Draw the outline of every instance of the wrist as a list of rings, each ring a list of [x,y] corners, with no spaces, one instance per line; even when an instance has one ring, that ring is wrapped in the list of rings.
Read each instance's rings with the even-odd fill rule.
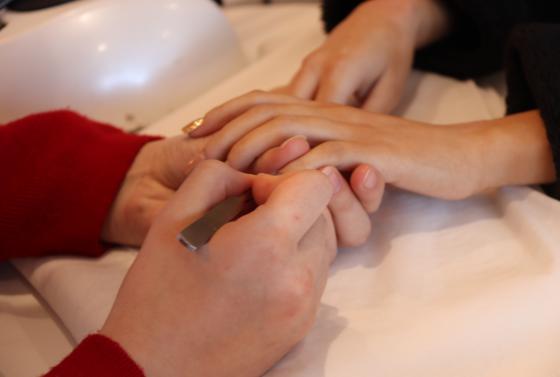
[[[542,119],[537,111],[531,111],[493,120],[481,121],[464,125],[464,129],[469,134],[468,142],[471,146],[471,155],[479,172],[477,176],[477,192],[509,185],[525,185],[549,183],[555,179],[555,170],[550,147]]]

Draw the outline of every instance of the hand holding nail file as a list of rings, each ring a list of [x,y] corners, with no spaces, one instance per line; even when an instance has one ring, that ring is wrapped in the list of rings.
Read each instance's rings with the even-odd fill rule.
[[[204,216],[181,231],[177,237],[179,241],[191,251],[195,251],[210,241],[214,234],[225,224],[235,219],[248,213],[256,207],[254,202],[250,193],[247,192],[241,195],[227,198],[208,211]]]
[[[204,216],[187,227],[180,232],[177,237],[180,242],[191,251],[195,251],[210,241],[213,235],[225,224],[249,212],[255,208],[255,204],[249,191],[241,195],[228,198],[219,203],[205,214]],[[181,130],[187,134],[201,126],[203,122],[203,118],[199,118],[186,126]]]
[[[227,198],[219,203],[205,214],[201,218],[185,228],[178,234],[177,238],[188,250],[195,251],[204,245],[208,243],[215,233],[223,226],[229,222],[252,211],[256,206],[250,191],[238,196]],[[181,129],[183,133],[189,134],[198,128],[203,124],[204,118],[198,118]]]

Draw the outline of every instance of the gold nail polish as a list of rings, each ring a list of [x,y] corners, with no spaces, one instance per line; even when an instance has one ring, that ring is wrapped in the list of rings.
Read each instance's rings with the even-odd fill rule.
[[[186,134],[189,134],[200,127],[203,124],[204,118],[199,118],[195,120],[182,128],[182,132]]]

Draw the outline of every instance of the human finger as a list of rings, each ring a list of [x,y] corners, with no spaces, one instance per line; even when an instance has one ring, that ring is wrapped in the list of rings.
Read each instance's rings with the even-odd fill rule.
[[[345,247],[350,246],[357,246],[363,244],[367,239],[371,231],[371,222],[366,211],[360,202],[354,194],[346,181],[337,169],[331,166],[327,166],[320,170],[327,175],[335,187],[335,192],[329,204],[329,209],[332,216],[336,230],[338,244]]]
[[[239,195],[251,187],[254,177],[248,174],[242,173],[221,162],[213,160],[206,160],[198,164],[168,203],[162,211],[157,221],[159,225],[165,224],[165,228],[171,231],[176,232],[193,222],[215,205],[228,197],[232,196]]]
[[[223,143],[220,147],[227,155],[227,160],[230,165],[241,170],[245,169],[260,156],[268,150],[280,144],[291,137],[298,135],[302,135],[306,137],[310,145],[333,139],[342,139],[351,138],[356,126],[314,116],[310,116],[289,115],[287,116],[279,116],[250,131],[239,139],[235,139],[228,135],[218,142]]]
[[[302,274],[301,279],[309,278],[310,274],[313,278],[317,295],[316,299],[319,300],[327,280],[329,268],[337,254],[337,246],[335,229],[332,217],[327,210],[313,225],[300,241],[298,245],[298,252],[294,257],[296,265],[294,270]]]
[[[326,209],[332,197],[334,188],[327,176],[318,171],[304,171],[290,176],[282,180],[272,191],[264,203],[259,206],[256,210],[242,218],[245,224],[252,223],[260,228],[264,224],[268,229],[272,229],[277,236],[297,244]]]
[[[253,173],[264,173],[273,174],[275,173],[290,162],[302,156],[310,150],[310,146],[306,139],[306,137],[302,135],[297,135],[284,141],[279,147],[274,147],[265,152],[256,161],[253,166]]]
[[[371,227],[369,216],[366,211],[352,191],[349,185],[338,171],[331,167],[327,167],[320,170],[329,178],[334,189],[333,195],[329,203],[328,208],[332,218],[336,230],[337,240],[340,246],[356,246],[361,244],[366,240],[369,235]],[[279,176],[259,175],[255,180],[253,187],[253,195],[257,203],[263,203],[281,182],[287,179],[292,175],[298,173],[291,173]]]
[[[353,73],[346,66],[338,64],[326,71],[321,78],[315,99],[320,102],[344,104],[349,104],[352,102],[352,98],[360,85],[361,78],[357,74]]]
[[[251,108],[258,105],[265,104],[288,104],[299,103],[300,99],[294,97],[289,95],[276,93],[271,93],[260,90],[256,90],[230,100],[221,105],[214,108],[205,115],[202,124],[188,135],[195,138],[212,134],[220,129],[228,123],[242,114]]]
[[[389,113],[394,110],[399,103],[406,84],[409,69],[408,69],[406,64],[401,63],[388,69],[380,78],[372,88],[368,96],[361,106],[364,109],[372,112]]]
[[[350,186],[363,207],[369,213],[374,213],[379,207],[381,203],[385,189],[385,181],[382,175],[372,166],[365,164],[359,164],[353,171],[350,178]]]
[[[374,162],[378,162],[381,157],[375,157],[371,156],[371,147],[365,144],[347,141],[338,141],[327,141],[318,145],[303,156],[292,162],[279,171],[283,174],[302,170],[317,169],[326,166],[333,166],[342,171],[349,170],[362,163],[368,163],[377,166]]]
[[[302,66],[294,76],[287,87],[287,92],[299,98],[306,99],[313,99],[317,90],[320,78],[321,67],[316,65],[304,64]]]
[[[287,113],[290,116],[314,116],[318,114],[322,114],[321,108],[318,103],[305,102],[300,100],[300,103],[284,104],[264,104],[253,107],[237,117],[211,136],[205,148],[205,154],[208,158],[219,159],[225,158],[227,152],[236,141],[240,139],[246,134],[257,128],[267,122],[279,117],[286,116]]]

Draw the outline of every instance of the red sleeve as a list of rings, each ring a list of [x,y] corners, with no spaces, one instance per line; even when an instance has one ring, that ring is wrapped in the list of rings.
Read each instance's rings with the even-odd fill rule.
[[[116,128],[90,120],[71,111],[56,111],[29,116],[0,127],[0,173],[2,177],[0,188],[0,260],[9,258],[43,256],[55,254],[77,254],[95,257],[105,250],[100,238],[102,226],[128,169],[141,147],[156,138],[128,134]]]
[[[143,371],[118,344],[109,338],[98,334],[89,336],[80,343],[76,349],[59,364],[43,377],[144,377]]]

